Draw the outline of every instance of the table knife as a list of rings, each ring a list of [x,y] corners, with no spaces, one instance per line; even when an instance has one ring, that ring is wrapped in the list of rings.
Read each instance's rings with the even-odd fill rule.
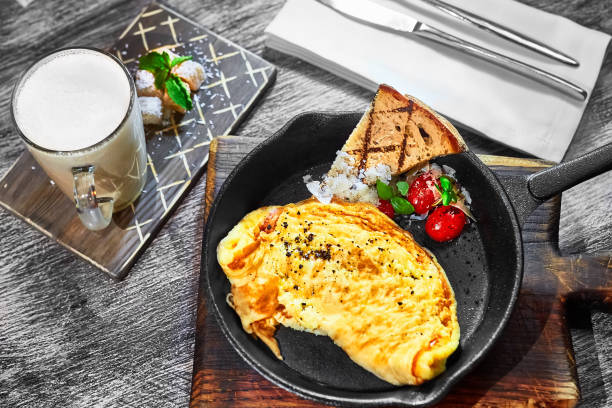
[[[390,32],[415,35],[459,50],[499,66],[546,85],[576,99],[584,101],[588,94],[586,90],[554,74],[542,70],[529,64],[504,55],[459,38],[443,31],[421,22],[405,14],[383,6],[370,0],[317,0],[321,3],[346,16],[355,20]]]
[[[537,40],[515,31],[509,28],[452,5],[440,0],[420,0],[464,22],[475,26],[480,29],[487,31],[509,41],[551,58],[575,67],[579,65],[578,61],[564,53],[549,46]],[[409,0],[402,0],[407,3]]]

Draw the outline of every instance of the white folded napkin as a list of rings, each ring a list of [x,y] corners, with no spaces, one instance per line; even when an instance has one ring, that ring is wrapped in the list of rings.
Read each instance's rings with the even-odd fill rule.
[[[298,57],[368,89],[375,90],[379,83],[387,83],[400,91],[417,97],[444,115],[468,128],[504,144],[545,159],[556,161],[561,160],[575,132],[587,102],[580,102],[532,80],[445,46],[413,36],[405,36],[383,31],[350,19],[313,0],[289,0],[266,30],[266,46]],[[586,89],[590,94],[596,81],[610,36],[581,26],[567,19],[544,12],[511,0],[446,0],[451,3],[541,41],[577,59],[581,66],[574,68],[530,51],[452,18],[417,0],[376,0],[381,4],[411,16],[434,27],[560,76]]]

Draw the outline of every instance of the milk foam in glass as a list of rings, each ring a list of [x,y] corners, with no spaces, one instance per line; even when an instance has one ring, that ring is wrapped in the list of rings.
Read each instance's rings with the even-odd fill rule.
[[[99,50],[87,48],[70,48],[56,51],[44,57],[25,72],[16,85],[12,100],[12,110],[14,122],[29,151],[47,174],[66,195],[74,197],[78,214],[86,227],[93,230],[105,228],[110,222],[113,212],[119,211],[137,199],[143,188],[146,180],[146,149],[143,124],[132,78],[126,68],[116,58]]]

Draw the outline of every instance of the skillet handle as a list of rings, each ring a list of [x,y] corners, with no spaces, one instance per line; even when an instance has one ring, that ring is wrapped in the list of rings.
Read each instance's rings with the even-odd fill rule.
[[[582,182],[612,169],[612,142],[582,156],[525,177],[508,176],[500,178],[514,208],[521,226],[532,212],[543,202],[564,191]]]
[[[528,186],[530,194],[535,198],[539,200],[544,201],[582,182],[612,169],[612,143],[609,143],[580,157],[536,173],[528,177]]]

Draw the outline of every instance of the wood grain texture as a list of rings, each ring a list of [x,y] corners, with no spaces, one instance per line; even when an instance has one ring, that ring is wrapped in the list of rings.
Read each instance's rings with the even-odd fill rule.
[[[568,327],[566,323],[566,299],[575,302],[576,298],[584,297],[582,304],[595,301],[612,306],[612,272],[610,257],[561,257],[556,248],[556,236],[560,201],[558,196],[538,208],[527,221],[523,229],[525,264],[523,283],[517,305],[503,334],[480,366],[462,380],[439,406],[443,407],[538,406],[573,407],[579,402],[580,395],[574,356]],[[272,406],[276,407],[317,406],[274,386],[260,376],[241,359],[222,334],[215,319],[206,311],[206,300],[200,293],[191,407],[218,406]],[[216,195],[221,185],[238,162],[263,139],[240,137],[220,137],[215,140],[215,158],[209,162],[209,177],[206,188],[207,198]],[[483,155],[485,162],[498,174],[506,175],[531,173],[551,164],[540,160],[507,158]],[[600,339],[602,350],[609,350],[609,346]],[[601,328],[597,334],[604,335],[609,332]],[[529,167],[516,167],[517,163]]]
[[[203,223],[204,179],[199,179],[124,280],[118,284],[5,211],[0,209],[0,406],[15,407],[185,407],[189,402],[196,317],[197,295]],[[235,134],[245,136],[268,137],[297,113],[316,110],[365,110],[373,94],[301,61],[264,48],[263,30],[283,5],[283,0],[163,0],[166,4],[215,32],[262,56],[280,68],[276,82]],[[77,44],[103,47],[112,44],[136,13],[147,4],[147,0],[71,0],[55,1],[35,0],[25,9],[15,1],[6,0],[0,8],[0,49],[4,57],[0,61],[0,174],[4,174],[24,149],[10,124],[8,105],[12,86],[25,65],[53,49]],[[246,393],[233,385],[254,381],[262,392],[259,396],[264,406],[274,406],[264,398],[287,398],[286,405],[307,406],[307,402],[291,400],[289,394],[266,382],[257,383],[261,377],[245,366],[232,349],[206,357],[230,374],[227,381],[198,374],[212,394],[210,406],[228,407],[226,389],[234,389],[237,397],[246,397],[241,406],[253,406]],[[591,0],[524,0],[529,4],[569,18],[581,24],[608,32],[612,29],[609,1]],[[466,141],[476,152],[521,156],[512,150],[465,132]],[[587,343],[586,337],[573,342],[575,348],[588,354],[597,348],[581,347]],[[587,378],[587,390],[601,386],[601,378]],[[210,338],[220,335],[215,322],[209,320]],[[595,366],[584,365],[584,375],[592,375]],[[586,132],[578,140],[588,140],[591,135]],[[541,273],[532,268],[531,274]]]
[[[610,180],[612,172],[608,172],[590,180],[586,181],[562,194],[562,199],[559,228],[559,248],[564,253],[612,254],[612,217],[609,216],[612,199],[612,184]],[[612,142],[612,58],[611,45],[604,63],[604,68],[601,73],[577,132],[564,160],[568,160],[577,157],[586,152]],[[608,20],[612,23],[612,5],[608,11]],[[612,33],[612,27],[608,27],[608,33]]]
[[[612,198],[612,185],[607,181],[612,175],[612,171],[583,183],[562,194],[559,228],[559,248],[564,253],[612,254],[612,219],[609,215],[609,209]],[[595,148],[612,142],[612,53],[609,46],[607,55],[602,65],[602,69],[580,124],[563,160],[569,160]],[[612,2],[584,1],[558,3],[545,0],[526,0],[525,3],[568,18],[578,23],[612,35]]]

